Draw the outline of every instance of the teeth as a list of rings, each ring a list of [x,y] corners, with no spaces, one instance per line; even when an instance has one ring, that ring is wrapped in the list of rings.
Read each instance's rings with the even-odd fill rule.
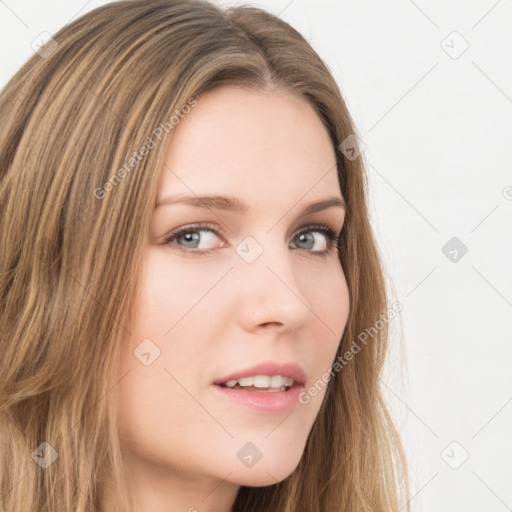
[[[286,384],[286,379],[283,380],[283,377],[279,376],[273,376],[268,379],[270,383],[266,386],[263,387],[281,387]],[[255,383],[255,386],[258,387],[258,384]]]
[[[234,388],[238,384],[242,387],[248,387],[252,386],[258,388],[276,388],[280,389],[284,387],[291,387],[294,383],[293,379],[280,376],[274,376],[258,375],[256,376],[246,377],[231,380],[225,383],[225,387]]]

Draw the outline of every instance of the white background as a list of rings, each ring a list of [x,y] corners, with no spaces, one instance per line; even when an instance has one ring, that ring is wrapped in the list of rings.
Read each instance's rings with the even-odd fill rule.
[[[364,158],[368,167],[372,219],[395,297],[404,308],[397,322],[391,361],[383,378],[383,387],[403,437],[409,460],[412,480],[412,511],[423,512],[501,512],[512,509],[512,8],[512,1],[401,1],[270,0],[250,3],[270,10],[299,30],[326,61],[342,90],[365,146]],[[31,43],[43,30],[52,34],[78,16],[108,2],[79,0],[0,0],[0,87],[32,53]],[[442,249],[454,236],[468,248],[463,257],[460,250],[446,257]],[[405,352],[401,357],[399,323]]]

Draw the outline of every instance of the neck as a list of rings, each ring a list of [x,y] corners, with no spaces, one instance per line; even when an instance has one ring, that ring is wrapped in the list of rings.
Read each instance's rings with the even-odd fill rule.
[[[128,486],[137,503],[137,507],[134,512],[232,512],[234,502],[241,486],[222,479],[215,479],[210,476],[193,476],[177,473],[151,471],[136,471],[132,468],[128,477]],[[112,481],[107,479],[101,486],[100,497],[100,512],[117,512],[119,499],[117,492],[117,486]]]

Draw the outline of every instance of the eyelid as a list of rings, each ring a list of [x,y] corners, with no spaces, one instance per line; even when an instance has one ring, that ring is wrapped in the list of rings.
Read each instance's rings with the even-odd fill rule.
[[[175,229],[168,234],[164,237],[166,241],[171,238],[177,237],[183,234],[190,232],[205,230],[210,230],[216,234],[220,235],[225,236],[226,230],[222,227],[212,223],[208,222],[199,222],[185,225]]]

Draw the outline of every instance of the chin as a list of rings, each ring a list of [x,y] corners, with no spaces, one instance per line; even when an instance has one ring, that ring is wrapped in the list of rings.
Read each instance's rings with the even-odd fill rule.
[[[297,467],[301,457],[290,460],[284,460],[280,458],[264,461],[263,458],[250,468],[237,470],[232,476],[236,483],[243,486],[252,487],[259,487],[272,485],[276,484],[289,477]]]

